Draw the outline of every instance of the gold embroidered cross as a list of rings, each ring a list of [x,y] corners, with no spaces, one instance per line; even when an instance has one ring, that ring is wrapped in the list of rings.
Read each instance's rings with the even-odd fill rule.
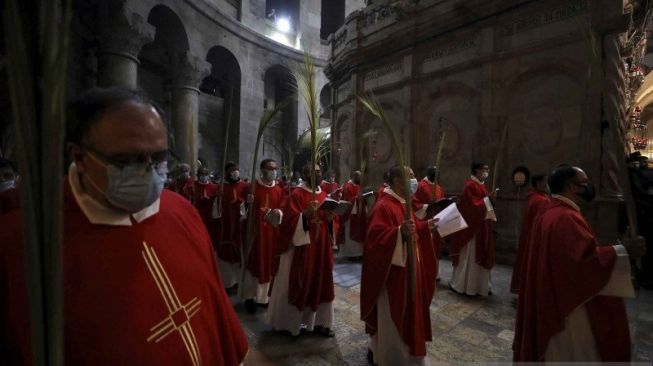
[[[189,321],[199,310],[202,301],[196,297],[185,304],[182,304],[175,291],[165,270],[152,247],[143,242],[144,247],[142,254],[148,268],[160,291],[169,312],[168,316],[150,329],[151,335],[147,338],[147,342],[153,341],[157,343],[173,332],[178,332],[186,348],[194,366],[201,366],[201,361],[199,349],[192,327]]]

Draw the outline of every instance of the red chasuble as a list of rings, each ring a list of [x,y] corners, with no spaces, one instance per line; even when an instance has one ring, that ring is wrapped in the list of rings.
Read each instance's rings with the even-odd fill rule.
[[[212,183],[201,183],[195,180],[194,184],[193,195],[193,199],[192,201],[207,229],[214,245],[217,243],[216,230],[217,224],[217,220],[212,218],[212,211],[214,202],[216,198],[217,185]]]
[[[476,241],[475,255],[477,264],[487,269],[491,269],[495,261],[493,229],[493,221],[485,219],[487,211],[483,200],[488,194],[484,184],[476,182],[470,178],[466,180],[464,190],[459,201],[458,206],[459,210],[469,227],[456,233],[452,234],[451,251],[452,265],[457,266],[461,250],[467,245],[473,237]]]
[[[281,188],[277,185],[270,187],[265,186],[255,181],[254,203],[252,209],[256,212],[255,235],[255,241],[251,249],[247,262],[247,268],[253,276],[258,279],[258,283],[262,284],[270,282],[275,271],[273,269],[273,255],[274,247],[279,239],[279,228],[271,225],[263,220],[269,210],[282,209],[285,202],[283,200],[284,194]]]
[[[193,180],[189,177],[187,180],[174,179],[171,184],[167,189],[168,189],[180,195],[189,200],[190,200],[193,195]]]
[[[519,292],[519,286],[521,278],[521,274],[525,273],[527,261],[526,261],[528,249],[528,241],[536,218],[545,208],[550,201],[549,196],[545,193],[536,190],[532,190],[527,193],[526,205],[523,218],[522,229],[519,239],[518,251],[513,269],[511,284],[511,292],[518,294]]]
[[[244,220],[241,220],[241,205],[245,202],[249,184],[240,180],[235,183],[225,182],[222,197],[221,219],[218,219],[224,222],[218,222],[217,234],[218,242],[217,253],[219,258],[225,262],[234,263],[240,263],[241,259],[241,247],[243,236]],[[222,234],[219,230],[223,230]]]
[[[323,179],[321,183],[320,184],[321,189],[328,195],[339,188],[341,188],[340,187],[339,183],[335,182],[332,183],[324,180]]]
[[[349,180],[343,187],[343,199],[352,203],[352,206],[343,217],[343,221],[349,221],[350,229],[349,233],[351,239],[360,243],[365,243],[367,212],[365,203],[365,199],[359,196],[361,189],[360,185],[356,184]],[[352,214],[351,212],[355,203],[357,207],[357,214]]]
[[[419,220],[413,215],[417,228],[417,235],[414,239],[416,251],[416,295],[414,303],[408,297],[408,268],[391,265],[400,226],[404,219],[405,206],[387,192],[375,205],[371,213],[364,250],[361,285],[361,318],[366,324],[366,332],[373,336],[377,331],[377,300],[383,288],[387,287],[391,317],[404,343],[408,346],[411,356],[426,356],[425,342],[431,341],[432,337],[429,307],[435,292],[435,281],[437,270],[437,262],[427,223]]]
[[[332,272],[334,263],[333,254],[329,237],[325,212],[319,209],[314,218],[300,220],[300,215],[309,205],[313,198],[311,191],[307,190],[301,186],[293,190],[284,213],[284,221],[286,221],[287,239],[283,241],[292,245],[292,237],[298,224],[303,226],[305,220],[309,227],[310,245],[295,246],[289,279],[289,302],[297,307],[302,312],[307,306],[313,311],[317,310],[319,304],[333,301],[334,293],[333,276]],[[322,191],[317,194],[318,207],[326,198],[326,193]]]
[[[63,251],[64,344],[65,365],[239,365],[247,352],[247,342],[237,317],[223,288],[215,262],[210,241],[200,217],[186,200],[174,193],[164,190],[161,197],[159,212],[139,223],[132,220],[132,226],[122,226],[91,224],[78,205],[68,185],[66,185],[63,220]],[[0,219],[0,296],[2,300],[0,338],[3,361],[8,365],[32,365],[29,337],[29,320],[27,300],[27,281],[19,209]]]
[[[444,192],[440,185],[430,183],[426,177],[419,182],[417,190],[412,197],[413,208],[417,211],[424,205],[435,202],[444,198]],[[438,258],[440,258],[440,253],[442,246],[442,238],[437,234],[433,234],[432,237],[433,244]],[[425,219],[430,219],[430,217],[425,217]]]
[[[616,251],[610,246],[600,246],[591,228],[580,212],[554,197],[546,210],[537,218],[533,227],[528,254],[528,265],[520,286],[514,343],[514,361],[521,362],[542,361],[548,345],[552,337],[564,329],[565,318],[575,309],[583,304],[586,308],[598,351],[604,362],[628,362],[630,358],[630,340],[626,310],[622,298],[602,296],[596,296],[607,284],[616,261]]]

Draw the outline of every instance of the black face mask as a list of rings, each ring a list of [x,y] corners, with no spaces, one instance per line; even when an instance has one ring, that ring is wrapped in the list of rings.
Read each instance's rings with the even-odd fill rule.
[[[434,173],[432,174],[428,174],[427,177],[429,181],[434,182],[435,182],[436,174]]]
[[[596,194],[595,187],[590,183],[589,183],[585,186],[586,185],[575,184],[578,186],[583,188],[584,189],[580,192],[576,192],[576,195],[583,199],[584,201],[589,203],[590,202],[595,198]]]

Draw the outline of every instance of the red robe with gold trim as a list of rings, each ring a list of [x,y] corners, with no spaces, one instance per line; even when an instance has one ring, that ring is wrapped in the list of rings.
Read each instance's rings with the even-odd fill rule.
[[[415,211],[419,210],[423,206],[435,202],[444,198],[444,192],[441,186],[437,184],[432,184],[425,178],[418,183],[418,189],[412,197],[412,202]],[[439,259],[441,255],[441,249],[443,244],[442,239],[438,234],[433,234],[432,237],[433,244],[436,252],[436,255]],[[425,221],[431,217],[425,217]]]
[[[528,263],[519,291],[518,305],[513,348],[514,352],[513,360],[517,362],[533,362],[542,361],[551,338],[564,329],[565,319],[578,306],[585,305],[598,351],[604,362],[630,362],[630,339],[627,316],[623,298],[597,295],[608,283],[617,259],[615,249],[610,246],[600,246],[591,228],[581,213],[560,200],[553,198],[545,212],[538,216],[533,227],[528,254]]]
[[[453,265],[457,266],[461,250],[469,243],[472,238],[476,239],[475,255],[477,264],[487,269],[491,269],[494,265],[495,259],[493,228],[493,224],[492,220],[485,219],[487,212],[485,204],[483,200],[488,194],[484,184],[476,182],[470,178],[466,180],[465,187],[458,204],[458,209],[469,226],[468,228],[452,234],[451,249],[451,256]]]
[[[334,264],[333,253],[328,232],[326,214],[323,210],[317,210],[314,219],[305,219],[309,227],[310,245],[295,246],[290,272],[289,283],[289,302],[297,307],[302,312],[307,306],[313,311],[317,310],[319,304],[334,301],[333,268]],[[300,215],[309,205],[313,198],[312,193],[303,188],[299,187],[293,190],[284,213],[284,219],[286,223],[286,239],[282,241],[288,245],[291,241],[297,225],[303,225]],[[326,193],[322,191],[315,196],[319,206],[326,198]]]
[[[528,257],[528,243],[530,236],[536,217],[543,211],[550,201],[549,197],[546,193],[535,190],[531,190],[527,194],[522,226],[522,230],[520,234],[519,241],[518,251],[513,269],[513,272],[511,282],[511,292],[518,294],[519,290],[519,286],[522,274],[526,272],[527,261],[524,259]]]
[[[383,288],[387,288],[392,320],[412,356],[426,356],[426,342],[432,339],[429,307],[435,293],[435,284],[437,261],[430,237],[430,231],[426,222],[418,220],[413,215],[417,228],[417,235],[413,238],[416,250],[416,295],[414,303],[408,297],[408,268],[391,265],[400,226],[404,220],[405,206],[394,197],[385,193],[371,211],[364,251],[361,284],[361,318],[366,324],[366,332],[371,335],[376,334],[377,314],[377,300]]]
[[[230,263],[240,263],[241,259],[241,247],[243,238],[244,222],[241,218],[241,205],[245,202],[249,184],[241,180],[235,183],[226,182],[226,184],[220,184],[218,190],[224,186],[221,201],[222,206],[221,211],[221,216],[219,220],[216,235],[218,239],[217,253],[219,258],[224,261]],[[221,229],[224,232],[220,233]]]
[[[64,342],[65,365],[239,365],[247,352],[247,341],[219,277],[209,237],[199,216],[189,203],[177,194],[164,190],[161,196],[159,212],[139,223],[132,222],[133,226],[116,226],[91,224],[76,202],[70,188],[66,184],[63,220],[63,258]],[[16,210],[0,218],[0,295],[2,299],[0,317],[0,357],[5,365],[32,365],[25,261],[22,242],[20,211]]]
[[[262,284],[270,282],[276,271],[276,267],[273,261],[274,247],[279,240],[280,231],[279,227],[275,227],[266,222],[264,218],[268,210],[281,209],[284,207],[284,191],[277,185],[270,187],[263,186],[256,181],[254,183],[254,195],[255,199],[252,208],[256,214],[256,230],[254,242],[250,250],[246,265],[251,274],[258,279],[258,283]]]

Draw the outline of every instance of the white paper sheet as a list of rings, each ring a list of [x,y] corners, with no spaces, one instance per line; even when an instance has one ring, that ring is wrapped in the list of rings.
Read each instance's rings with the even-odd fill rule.
[[[437,230],[441,237],[445,237],[451,234],[467,228],[468,228],[468,225],[460,213],[458,209],[456,203],[449,205],[438,214],[434,216],[434,219],[439,219],[438,226]]]
[[[488,220],[492,220],[496,222],[497,220],[495,212],[490,199],[489,197],[485,197],[484,200],[485,205],[487,210],[485,219]]]

